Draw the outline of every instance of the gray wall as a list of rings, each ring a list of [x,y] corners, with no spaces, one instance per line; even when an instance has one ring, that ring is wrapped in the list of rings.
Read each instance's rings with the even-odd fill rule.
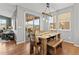
[[[73,15],[72,28],[72,38],[74,42],[74,43],[79,44],[79,4],[75,4],[73,7]]]
[[[59,15],[60,14],[66,12],[71,12],[71,20],[70,18],[71,22],[70,20],[71,24],[71,29],[66,31],[64,30],[60,30],[58,29],[56,30],[61,33],[61,39],[62,37],[65,41],[72,42],[78,44],[79,44],[79,4],[73,4],[75,5],[62,9],[58,10],[53,13],[54,14],[57,16]],[[44,30],[47,30],[48,27],[47,27],[49,24],[42,21],[43,22],[42,26],[43,25]],[[57,17],[56,18],[57,28],[58,28],[59,24],[58,25],[59,20],[58,17]]]
[[[12,19],[11,24],[13,28],[13,30],[16,30],[16,14],[17,14],[16,10],[15,10],[12,16],[11,21]]]
[[[56,30],[61,33],[61,38],[62,38],[66,41],[72,42],[78,44],[79,44],[79,4],[74,4],[74,5],[60,10],[58,10],[54,13],[57,15],[59,15],[60,14],[68,11],[71,12],[71,20],[70,18],[71,22],[71,29],[67,31],[63,31],[58,29]],[[59,26],[58,21],[59,23],[59,20],[57,16],[56,18],[57,24],[57,28]]]
[[[16,36],[16,39],[17,43],[25,42],[27,40],[25,35],[26,35],[25,29],[26,27],[26,15],[25,17],[26,13],[31,14],[37,16],[41,17],[40,18],[40,23],[41,23],[40,28],[43,28],[43,24],[42,26],[43,22],[41,20],[42,20],[42,16],[39,14],[30,10],[26,9],[22,7],[18,6],[17,8],[17,12],[14,12],[14,13],[12,17],[13,24],[11,25],[13,25]],[[15,27],[15,23],[16,25],[16,30]],[[16,21],[16,23],[14,22]],[[15,15],[16,14],[18,15]],[[16,20],[15,19],[16,17]]]
[[[79,42],[79,25],[78,27],[79,23],[79,16],[78,18],[79,12],[79,4],[75,4],[75,5],[69,7],[56,11],[56,15],[60,14],[64,12],[70,11],[71,13],[71,30],[67,31],[62,31],[57,29],[57,31],[61,33],[61,37],[66,41],[68,41],[73,42],[78,44]],[[24,9],[20,7],[18,7],[16,21],[16,30],[17,38],[17,42],[20,42],[25,40],[25,26],[26,28],[25,24],[24,13],[25,15],[24,10]],[[48,26],[49,24],[44,22],[43,20],[43,16],[40,14],[38,14],[34,12],[28,11],[26,9],[26,13],[35,14],[33,15],[38,15],[40,18],[40,29],[42,30],[46,30],[47,31],[48,30]],[[58,25],[58,21],[59,21],[57,17],[57,23]]]
[[[61,30],[57,29],[57,31],[61,33],[61,38],[62,38],[66,41],[74,42],[72,41],[74,40],[70,38],[72,38],[72,32],[73,28],[72,30],[73,17],[73,6],[68,7],[57,11],[56,12],[57,17],[58,15],[63,13],[66,12],[71,12],[71,20],[70,18],[71,22],[71,25],[70,23],[71,27],[70,30]],[[57,18],[57,23],[59,27],[58,21],[59,22],[58,16]]]
[[[73,38],[72,40],[73,30],[75,29],[72,28],[73,27],[73,23],[74,22],[73,19],[74,21],[73,17],[73,13],[74,9],[73,11],[73,6],[71,6],[69,7],[55,11],[53,14],[54,15],[56,15],[56,19],[53,20],[56,21],[57,25],[57,31],[61,33],[61,38],[62,38],[66,41],[68,41],[73,42],[74,40]],[[58,26],[59,28],[59,23],[58,25],[59,22],[58,15],[64,13],[65,12],[71,12],[71,20],[70,18],[71,22],[71,25],[72,27],[71,26],[71,29],[67,31],[61,30],[59,30]],[[48,28],[49,24],[50,23],[47,23],[42,20],[43,24],[42,25],[44,30],[47,31],[49,30],[49,26]]]
[[[61,36],[64,40],[76,43],[77,44],[79,44],[79,4],[74,4],[73,6],[66,8],[62,10],[59,10],[64,12],[65,11],[71,11],[71,30],[69,31],[58,31],[61,32]],[[60,12],[60,13],[61,13],[62,12]]]
[[[25,38],[25,26],[24,28],[25,24],[25,23],[24,19],[25,21],[24,16],[24,9],[18,6],[17,8],[16,17],[16,23],[15,22],[15,15],[13,16],[14,22],[13,20],[14,24],[13,22],[14,26],[16,24],[15,34],[16,34],[16,39],[17,43],[24,42]],[[14,14],[15,14],[15,13],[14,12]],[[15,29],[15,26],[14,27]]]

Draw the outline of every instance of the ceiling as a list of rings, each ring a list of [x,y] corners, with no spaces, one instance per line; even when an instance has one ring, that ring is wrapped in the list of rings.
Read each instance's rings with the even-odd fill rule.
[[[1,4],[0,2],[0,15],[3,15],[11,17],[13,13],[16,8],[16,5],[26,8],[32,11],[40,13],[44,12],[44,11],[46,7],[46,3],[3,3]],[[72,3],[50,3],[50,12],[51,12],[61,9],[68,7],[74,4]]]
[[[7,3],[0,3],[0,15],[6,16],[7,17],[11,17],[12,16],[15,9],[15,6],[11,5],[10,5]]]
[[[46,3],[16,3],[11,5],[17,5],[31,10],[37,12],[41,13],[45,10],[46,6]],[[74,4],[72,3],[50,3],[50,12],[51,12],[61,9],[68,7]]]

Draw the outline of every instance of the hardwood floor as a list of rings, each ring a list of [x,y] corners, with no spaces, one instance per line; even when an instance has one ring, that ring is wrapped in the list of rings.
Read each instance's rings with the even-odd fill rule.
[[[0,43],[0,55],[29,55],[30,53],[30,43],[25,43],[19,44],[15,44],[14,41],[10,41],[12,42]]]
[[[0,43],[0,55],[30,55],[30,43],[28,42],[29,43],[16,44],[12,41],[10,42],[8,42]],[[64,42],[63,44],[63,48],[59,48],[57,49],[57,53],[55,54],[60,55],[79,55],[79,48],[72,45],[72,44]]]
[[[79,47],[76,47],[72,44],[65,42],[63,44],[62,50],[61,48],[57,50],[57,54],[60,55],[79,55]]]

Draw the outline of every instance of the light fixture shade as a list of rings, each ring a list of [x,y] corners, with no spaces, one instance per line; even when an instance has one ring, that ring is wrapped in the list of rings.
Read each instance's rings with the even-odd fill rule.
[[[46,3],[46,7],[44,11],[42,13],[43,15],[52,16],[50,10],[50,4],[48,3]]]

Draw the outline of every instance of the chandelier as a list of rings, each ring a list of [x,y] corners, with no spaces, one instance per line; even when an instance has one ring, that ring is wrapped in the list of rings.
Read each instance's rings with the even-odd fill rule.
[[[44,12],[42,12],[43,15],[52,16],[50,10],[50,4],[48,3],[46,3],[46,8]]]

